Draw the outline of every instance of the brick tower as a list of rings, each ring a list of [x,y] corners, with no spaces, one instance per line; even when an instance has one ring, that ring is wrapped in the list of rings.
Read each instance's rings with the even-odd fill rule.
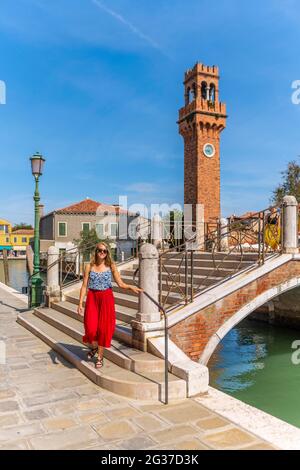
[[[186,72],[184,81],[185,91],[185,106],[179,110],[179,133],[184,137],[184,204],[193,204],[193,219],[195,223],[196,204],[203,204],[203,218],[206,223],[220,218],[220,134],[226,126],[226,105],[219,102],[219,69],[215,66],[207,66],[197,63],[194,67]]]

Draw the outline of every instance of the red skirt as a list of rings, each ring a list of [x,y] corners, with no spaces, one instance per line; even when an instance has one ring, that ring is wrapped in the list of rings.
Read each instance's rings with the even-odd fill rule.
[[[88,289],[88,291],[85,305],[84,318],[84,323],[85,333],[83,337],[83,342],[88,343],[97,342],[99,346],[108,348],[111,346],[111,342],[115,328],[116,323],[115,302],[112,288],[108,288],[104,290],[96,290]]]

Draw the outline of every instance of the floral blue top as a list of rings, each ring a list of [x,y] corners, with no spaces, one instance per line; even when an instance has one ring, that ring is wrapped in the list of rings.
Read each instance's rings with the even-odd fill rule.
[[[90,289],[97,290],[104,290],[108,288],[112,288],[112,273],[110,268],[109,270],[102,272],[96,272],[91,270],[89,276],[88,288]]]

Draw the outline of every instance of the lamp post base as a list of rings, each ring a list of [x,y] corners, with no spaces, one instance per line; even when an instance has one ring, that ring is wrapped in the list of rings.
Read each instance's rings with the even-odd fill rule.
[[[29,307],[32,308],[38,307],[42,304],[43,300],[43,281],[39,275],[36,276],[32,278],[31,289],[31,293],[29,301]]]

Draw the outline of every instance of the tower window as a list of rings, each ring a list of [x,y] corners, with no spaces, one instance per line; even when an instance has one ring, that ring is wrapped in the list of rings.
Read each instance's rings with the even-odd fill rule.
[[[201,87],[201,95],[202,99],[206,100],[207,98],[207,84],[206,82],[202,82]]]
[[[192,100],[195,100],[197,96],[197,90],[196,85],[197,84],[193,83],[192,88]]]
[[[215,85],[213,84],[210,85],[209,94],[209,99],[211,102],[215,102]]]
[[[189,86],[186,90],[185,99],[185,105],[187,106],[190,102],[190,88]]]

